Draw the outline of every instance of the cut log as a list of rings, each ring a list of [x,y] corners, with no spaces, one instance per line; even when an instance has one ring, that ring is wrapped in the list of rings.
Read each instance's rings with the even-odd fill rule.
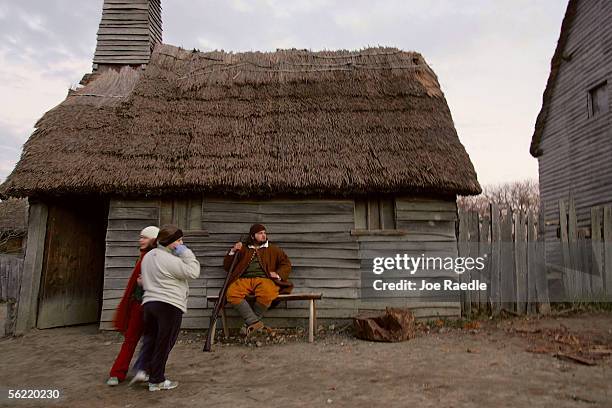
[[[354,324],[355,332],[357,337],[364,340],[386,342],[394,342],[405,341],[415,337],[416,333],[414,316],[410,310],[401,308],[391,308],[387,307],[383,315],[361,315],[354,318]]]

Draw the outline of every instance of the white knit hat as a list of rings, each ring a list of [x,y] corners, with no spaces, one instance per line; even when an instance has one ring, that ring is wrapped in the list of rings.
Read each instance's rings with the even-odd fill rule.
[[[140,235],[147,238],[152,239],[157,238],[159,232],[159,228],[155,226],[148,226],[141,231]]]

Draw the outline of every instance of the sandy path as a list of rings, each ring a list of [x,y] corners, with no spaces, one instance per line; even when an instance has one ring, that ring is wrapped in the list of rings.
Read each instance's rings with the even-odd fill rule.
[[[612,407],[612,361],[608,358],[591,367],[559,360],[551,355],[526,352],[531,340],[518,334],[508,334],[509,326],[529,329],[568,327],[572,333],[597,337],[612,344],[612,312],[555,319],[505,321],[477,330],[450,330],[417,338],[408,342],[392,344],[369,343],[339,335],[322,336],[314,345],[301,342],[253,347],[237,344],[216,346],[214,353],[202,353],[200,343],[187,343],[195,334],[185,335],[172,352],[167,369],[168,378],[179,380],[180,386],[176,390],[151,393],[144,387],[129,388],[124,384],[112,389],[104,384],[108,370],[119,348],[120,337],[114,333],[101,333],[93,326],[34,331],[24,337],[0,341],[0,406],[125,407],[155,406],[176,408],[197,406],[210,407],[379,407]],[[6,400],[8,388],[58,389],[63,396],[58,400]]]

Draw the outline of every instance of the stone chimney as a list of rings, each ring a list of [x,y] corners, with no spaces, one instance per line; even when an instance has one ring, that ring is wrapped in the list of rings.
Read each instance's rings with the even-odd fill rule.
[[[97,35],[97,44],[93,62],[93,71],[99,71],[110,68],[119,68],[123,66],[140,66],[148,63],[154,46],[162,42],[161,0],[104,0],[102,17]]]

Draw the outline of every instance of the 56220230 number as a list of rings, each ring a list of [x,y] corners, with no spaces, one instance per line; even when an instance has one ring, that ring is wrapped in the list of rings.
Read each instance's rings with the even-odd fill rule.
[[[49,389],[45,390],[35,389],[20,389],[16,390],[10,389],[8,391],[8,399],[58,399],[60,396],[60,391],[56,389]]]

